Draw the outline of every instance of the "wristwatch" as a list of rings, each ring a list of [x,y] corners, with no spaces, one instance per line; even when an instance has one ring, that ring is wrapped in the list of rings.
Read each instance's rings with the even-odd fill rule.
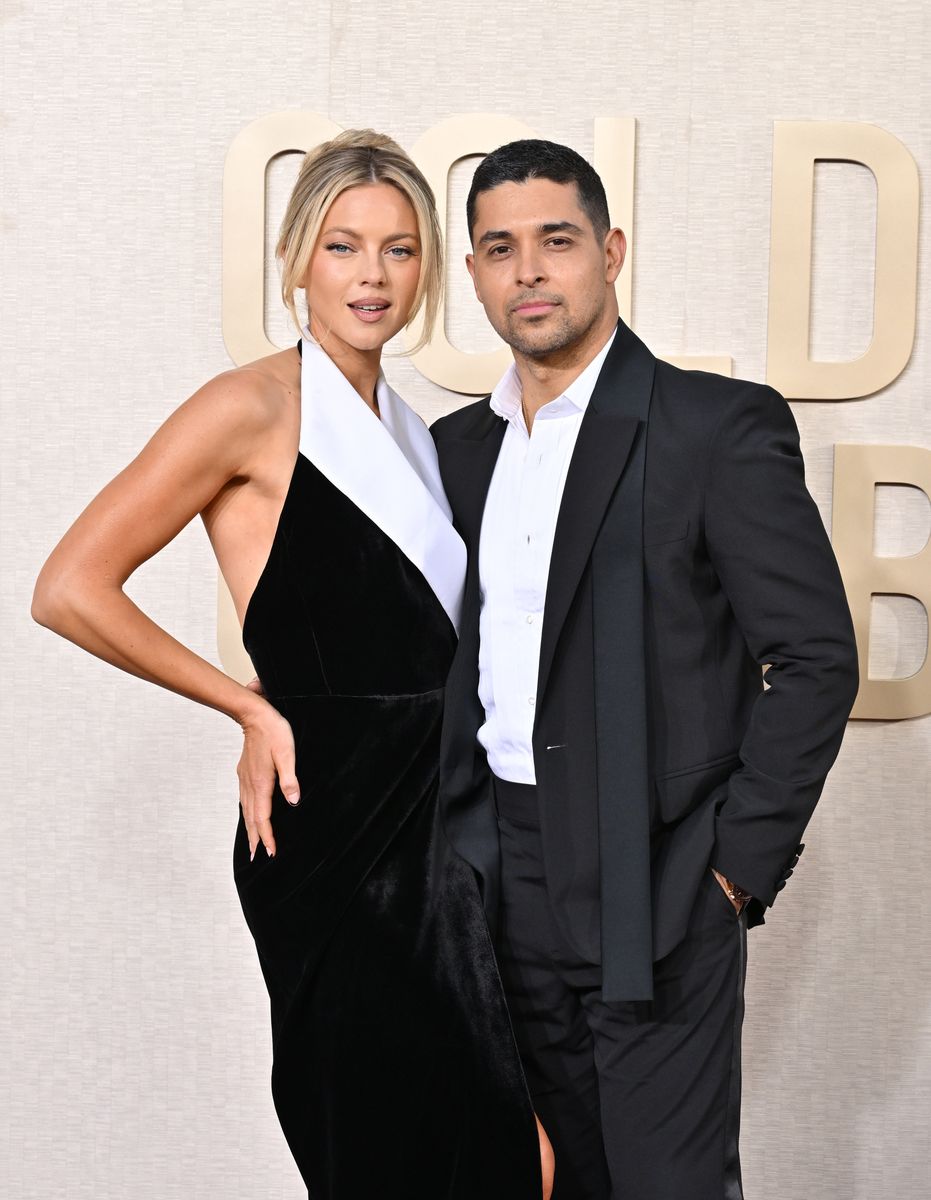
[[[729,880],[725,878],[726,888],[726,893],[731,901],[736,905],[739,905],[741,909],[752,899],[751,895]]]

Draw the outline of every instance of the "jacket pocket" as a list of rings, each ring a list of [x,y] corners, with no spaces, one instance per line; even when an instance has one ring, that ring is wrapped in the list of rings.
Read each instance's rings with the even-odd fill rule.
[[[739,756],[735,753],[655,777],[655,787],[660,819],[663,825],[674,825],[700,805],[714,789],[727,780],[740,764]]]
[[[650,546],[673,542],[685,539],[689,533],[690,523],[688,519],[680,517],[670,517],[654,521],[645,522],[643,529],[643,546]]]

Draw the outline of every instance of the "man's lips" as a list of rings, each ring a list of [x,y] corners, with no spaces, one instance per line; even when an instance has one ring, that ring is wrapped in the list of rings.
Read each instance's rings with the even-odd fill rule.
[[[511,311],[520,315],[528,316],[541,315],[547,313],[557,306],[557,302],[545,300],[530,300],[521,302],[513,307]]]

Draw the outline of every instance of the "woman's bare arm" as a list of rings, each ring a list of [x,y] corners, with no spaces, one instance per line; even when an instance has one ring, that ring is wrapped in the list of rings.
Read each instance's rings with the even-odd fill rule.
[[[176,640],[141,611],[122,589],[134,569],[160,550],[225,488],[247,482],[256,444],[268,434],[271,404],[258,372],[230,372],[206,384],[168,419],[133,462],[101,491],[70,528],[44,565],[36,584],[32,612],[37,621],[99,657],[127,671],[227,714],[242,726],[247,740],[240,766],[241,795],[253,853],[258,839],[272,855],[275,848],[269,820],[271,792],[276,774],[289,801],[299,799],[290,727],[264,698],[247,689]]]

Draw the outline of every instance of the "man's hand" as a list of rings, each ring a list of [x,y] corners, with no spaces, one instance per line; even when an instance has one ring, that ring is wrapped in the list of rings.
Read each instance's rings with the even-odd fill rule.
[[[739,892],[731,882],[719,872],[715,868],[711,867],[712,873],[722,888],[738,914],[741,913],[748,899],[745,895],[741,894],[735,897],[734,892]]]

